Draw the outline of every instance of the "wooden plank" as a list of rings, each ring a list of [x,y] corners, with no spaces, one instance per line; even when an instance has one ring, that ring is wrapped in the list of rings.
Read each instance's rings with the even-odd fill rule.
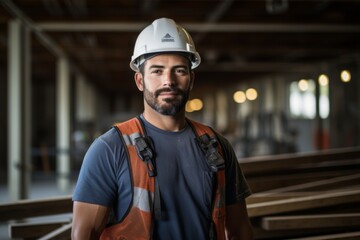
[[[251,204],[258,203],[273,201],[282,200],[296,197],[313,196],[317,194],[321,194],[326,192],[323,191],[321,192],[294,192],[276,193],[272,194],[264,193],[256,193],[249,196],[246,200],[247,204]]]
[[[244,159],[240,162],[240,164],[245,175],[245,176],[249,176],[252,174],[264,174],[265,172],[272,171],[287,170],[296,168],[300,164],[305,164],[314,163],[336,161],[343,160],[360,159],[360,147],[350,147],[352,148],[332,149],[315,152],[307,153],[302,153],[284,154],[268,156],[252,157]]]
[[[40,238],[37,240],[71,240],[71,233],[72,223],[69,223],[55,230]]]
[[[352,226],[356,226],[360,227],[360,213],[348,213],[344,214],[332,214],[310,215],[286,216],[277,216],[263,217],[261,220],[261,225],[263,229],[270,230],[280,230],[299,229],[324,228],[335,227]]]
[[[12,203],[0,204],[0,221],[4,221],[22,219],[32,217],[50,215],[68,213],[72,213],[72,203],[71,196],[64,197],[54,198],[35,200],[23,200]]]
[[[265,193],[272,194],[281,192],[300,191],[298,190],[305,191],[303,190],[308,191],[322,189],[327,189],[324,187],[328,186],[341,187],[348,187],[360,181],[357,180],[360,179],[360,174],[354,174],[352,175],[346,176],[342,176],[328,179],[317,181],[300,184],[286,187],[274,189],[267,191],[262,192],[263,194]]]
[[[267,192],[261,193],[256,193],[249,196],[246,200],[247,204],[259,203],[273,201],[281,200],[299,197],[311,196],[328,193],[337,193],[339,192],[338,188],[333,190],[319,191],[314,191],[294,192],[289,192],[271,193],[271,194]],[[360,186],[355,186],[355,188],[343,189],[341,189],[341,191],[352,190],[359,190]]]
[[[358,231],[354,232],[351,232],[335,234],[325,235],[316,236],[301,238],[296,238],[296,240],[359,240],[360,238],[360,232]],[[293,240],[295,240],[294,238]]]
[[[55,230],[69,223],[69,221],[60,221],[58,222],[36,223],[19,223],[11,224],[9,225],[10,237],[13,238],[38,238],[47,234],[50,232]]]
[[[311,168],[315,168],[317,172],[318,171],[325,171],[330,170],[335,168],[339,170],[343,169],[347,169],[349,166],[355,168],[359,169],[360,165],[360,158],[356,158],[358,159],[344,159],[332,161],[324,161],[312,163],[305,164],[301,164],[301,168],[307,169]]]
[[[334,193],[328,193],[320,194],[312,196],[299,197],[282,200],[273,201],[260,203],[249,204],[247,207],[249,216],[254,217],[263,216],[271,214],[276,214],[301,210],[332,206],[336,205],[343,204],[351,203],[360,201],[360,190],[354,190],[350,191],[345,191]]]
[[[256,223],[253,223],[253,227],[254,239],[259,240],[264,239],[272,239],[272,240],[297,238],[325,234],[337,233],[340,231],[337,229],[305,229],[300,231],[296,229],[296,230],[292,229],[286,230],[271,230],[273,231],[266,230],[256,225]],[[357,230],[351,229],[346,229],[342,232],[349,231],[355,231]]]
[[[246,174],[248,184],[249,184],[253,192],[256,193],[268,191],[279,188],[288,187],[301,184],[315,182],[338,177],[342,177],[356,174],[360,174],[358,169],[347,169],[349,170],[319,172],[303,173],[297,173],[285,172],[279,173],[280,172],[275,172],[270,175],[265,176],[261,176],[249,177]],[[328,189],[332,187],[331,185],[327,185]]]

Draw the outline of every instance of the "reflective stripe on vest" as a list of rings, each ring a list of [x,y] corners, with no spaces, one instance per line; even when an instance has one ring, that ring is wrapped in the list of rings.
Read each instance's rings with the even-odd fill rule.
[[[100,239],[103,240],[117,239],[122,240],[129,239],[136,240],[151,239],[154,192],[154,178],[148,176],[147,170],[145,164],[138,156],[134,144],[134,139],[139,136],[143,136],[145,134],[137,117],[123,123],[117,124],[115,126],[121,134],[124,143],[127,146],[128,160],[133,187],[132,206],[121,222],[105,229],[101,235]],[[225,178],[224,169],[217,171],[217,185],[215,197],[213,198],[214,206],[212,212],[212,219],[215,225],[217,240],[225,240]],[[215,136],[214,132],[208,127],[196,122],[188,120],[198,136],[206,133],[213,137]],[[222,156],[222,150],[219,143],[219,151]]]
[[[142,211],[147,212],[151,212],[152,210],[152,204],[154,197],[154,193],[151,192],[145,189],[134,187],[133,198],[133,207],[137,207],[138,208]]]
[[[130,135],[123,134],[123,136],[122,134],[125,143],[127,146],[130,145],[135,145],[135,139],[141,136],[143,136],[139,133],[134,133]]]

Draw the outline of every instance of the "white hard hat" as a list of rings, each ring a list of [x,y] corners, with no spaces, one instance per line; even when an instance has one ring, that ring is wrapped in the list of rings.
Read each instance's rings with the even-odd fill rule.
[[[131,69],[135,71],[139,71],[139,66],[147,59],[146,56],[151,55],[156,55],[157,53],[174,52],[189,54],[189,58],[192,64],[191,68],[193,69],[199,66],[201,59],[199,54],[196,50],[192,39],[189,33],[182,27],[176,24],[172,19],[165,18],[161,18],[153,21],[153,23],[142,30],[137,39],[135,45],[133,55],[131,58],[130,65]]]

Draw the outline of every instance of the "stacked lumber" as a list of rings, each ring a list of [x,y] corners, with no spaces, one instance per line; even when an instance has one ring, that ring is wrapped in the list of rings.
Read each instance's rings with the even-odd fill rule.
[[[67,221],[50,221],[43,222],[33,221],[36,217],[55,216],[66,214],[71,214],[72,210],[72,203],[71,196],[44,199],[34,200],[23,200],[12,203],[0,204],[0,222],[9,222],[9,238],[14,239],[22,239],[61,240],[71,240],[71,215]]]
[[[305,240],[326,239],[360,239],[360,148],[348,148],[350,149],[331,150],[314,153],[285,155],[251,158],[241,162],[242,168],[252,190],[254,194],[247,199],[249,217],[253,223],[255,239],[301,239]]]
[[[253,193],[247,200],[249,214],[254,230],[255,239],[295,239],[299,240],[338,239],[360,239],[360,147],[353,148],[323,151],[314,153],[290,154],[265,157],[247,158],[240,163]],[[67,197],[36,200],[28,200],[0,205],[0,222],[9,222],[9,230],[10,238],[23,239],[39,239],[44,240],[57,239],[66,240],[71,239],[71,219],[66,221],[35,223],[29,219],[41,216],[47,216],[67,213],[71,215],[72,207],[71,195]]]

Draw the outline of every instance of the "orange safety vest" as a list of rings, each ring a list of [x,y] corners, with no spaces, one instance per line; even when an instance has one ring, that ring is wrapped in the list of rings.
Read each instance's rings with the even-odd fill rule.
[[[148,169],[137,153],[134,141],[138,136],[145,136],[142,124],[138,118],[133,118],[125,122],[115,124],[123,139],[123,143],[127,145],[130,173],[133,188],[132,205],[127,211],[126,216],[118,223],[109,227],[105,228],[100,237],[101,240],[143,240],[151,239],[151,235],[153,220],[153,212],[155,184],[155,178],[149,176]],[[223,168],[217,171],[217,184],[216,193],[213,200],[213,205],[212,218],[217,240],[225,240],[225,170]],[[198,137],[206,133],[211,137],[215,137],[215,133],[209,127],[191,120],[187,120]],[[222,155],[222,149],[218,143],[218,150]],[[214,238],[209,236],[209,239]]]

